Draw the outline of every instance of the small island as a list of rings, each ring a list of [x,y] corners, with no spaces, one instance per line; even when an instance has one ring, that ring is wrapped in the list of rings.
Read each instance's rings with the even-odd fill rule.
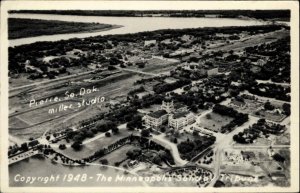
[[[8,18],[9,32],[9,39],[14,39],[46,35],[64,34],[71,33],[94,32],[98,31],[109,30],[115,28],[122,27],[120,26],[107,24],[95,23],[73,22],[71,22],[52,20],[26,19],[16,18]]]

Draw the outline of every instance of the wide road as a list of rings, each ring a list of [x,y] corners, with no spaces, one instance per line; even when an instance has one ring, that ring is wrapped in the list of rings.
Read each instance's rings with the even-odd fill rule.
[[[249,120],[245,123],[239,127],[235,128],[232,132],[225,134],[219,134],[219,132],[216,136],[215,134],[216,138],[215,146],[214,150],[215,154],[214,169],[214,177],[210,183],[209,186],[212,187],[219,178],[220,174],[221,157],[222,155],[223,149],[230,147],[232,147],[231,146],[233,142],[233,136],[237,134],[257,122],[259,118],[253,117],[254,116],[249,116]]]
[[[166,136],[165,133],[163,133],[159,135],[153,135],[153,141],[157,142],[165,147],[171,151],[171,155],[172,154],[176,165],[178,166],[182,166],[188,163],[188,161],[184,160],[181,158],[177,148],[176,144],[173,143],[167,140],[165,137]]]

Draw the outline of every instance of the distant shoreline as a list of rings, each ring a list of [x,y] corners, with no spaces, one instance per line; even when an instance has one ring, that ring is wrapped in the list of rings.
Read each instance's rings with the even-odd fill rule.
[[[87,33],[105,31],[122,27],[124,26],[120,25],[105,24],[95,23],[72,22],[59,21],[55,20],[44,20],[32,19],[14,18],[10,18],[11,22],[9,25],[9,31],[8,35],[10,40],[15,40],[25,38],[35,37],[49,35],[69,34],[76,33]],[[34,34],[33,31],[31,31],[34,30]]]
[[[267,21],[270,19],[274,19],[289,20],[290,18],[290,10],[12,10],[8,13],[37,14],[46,14],[65,15],[92,16],[125,17],[185,17],[208,18],[233,18],[246,17],[264,20]]]

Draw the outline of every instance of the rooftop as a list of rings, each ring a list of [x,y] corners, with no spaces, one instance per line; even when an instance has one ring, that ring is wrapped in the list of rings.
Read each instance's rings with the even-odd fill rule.
[[[147,114],[150,116],[154,118],[160,118],[162,116],[167,114],[168,113],[164,110],[158,110],[156,111],[155,111],[151,113]]]
[[[175,110],[176,109],[179,109],[185,107],[187,106],[181,103],[177,103],[175,104],[174,105]]]
[[[174,113],[173,118],[176,119],[183,117],[184,117],[190,113],[188,111],[184,111],[182,112],[178,112]]]

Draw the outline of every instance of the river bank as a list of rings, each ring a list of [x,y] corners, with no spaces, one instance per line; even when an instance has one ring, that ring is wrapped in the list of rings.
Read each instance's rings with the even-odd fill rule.
[[[188,18],[180,17],[182,18],[174,17],[123,17],[101,16],[74,16],[70,17],[69,15],[41,14],[19,14],[13,13],[9,14],[9,18],[37,19],[46,20],[54,20],[68,22],[81,22],[98,23],[109,24],[116,27],[111,29],[82,33],[73,33],[63,34],[47,35],[15,39],[8,42],[11,47],[43,41],[52,41],[65,40],[73,38],[84,38],[93,36],[106,35],[129,34],[148,31],[153,31],[165,29],[180,29],[206,27],[217,27],[240,26],[248,26],[265,25],[265,22],[261,22],[253,20],[245,20],[234,18],[196,18],[186,17]],[[122,27],[117,27],[119,26],[124,26]]]
[[[94,23],[76,22],[70,22],[54,20],[27,19],[17,18],[9,18],[8,22],[9,30],[8,35],[9,39],[16,39],[23,38],[40,36],[47,35],[66,34],[73,33],[87,33],[104,31],[119,28],[124,26],[120,25],[114,25],[98,23],[92,22]]]

